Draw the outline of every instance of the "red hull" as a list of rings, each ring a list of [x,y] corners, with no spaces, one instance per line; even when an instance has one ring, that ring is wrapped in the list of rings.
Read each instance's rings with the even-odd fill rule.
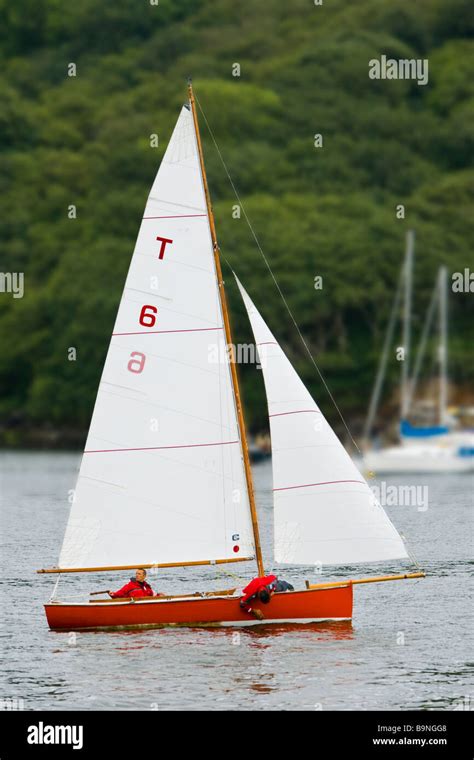
[[[95,630],[145,628],[168,626],[234,626],[276,623],[305,623],[327,620],[347,620],[352,618],[352,584],[329,589],[305,590],[275,594],[268,604],[257,604],[266,618],[261,622],[240,609],[238,597],[191,598],[176,600],[156,600],[130,601],[93,604],[89,603],[73,604],[59,602],[46,604],[45,611],[50,629],[57,631]]]

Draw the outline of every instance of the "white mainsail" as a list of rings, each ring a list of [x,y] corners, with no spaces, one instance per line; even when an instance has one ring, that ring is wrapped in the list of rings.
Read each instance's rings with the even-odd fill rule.
[[[364,479],[321,412],[242,286],[237,280],[250,320],[261,362],[266,391],[271,429],[274,503],[275,560],[282,563],[333,565],[340,564],[365,563],[382,560],[400,559],[408,557],[403,541]]]
[[[208,216],[192,112],[184,105],[149,196],[112,335],[98,393],[58,567],[80,568],[238,559],[255,555],[246,481],[229,364],[221,360],[217,346],[226,344]]]

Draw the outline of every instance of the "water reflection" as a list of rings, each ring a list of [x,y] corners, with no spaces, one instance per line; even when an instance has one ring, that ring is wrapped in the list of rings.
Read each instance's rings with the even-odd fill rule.
[[[310,638],[321,639],[332,639],[336,640],[349,639],[353,638],[354,631],[353,630],[352,621],[330,621],[323,623],[313,623],[299,624],[295,623],[266,625],[264,624],[247,628],[235,628],[234,633],[236,630],[243,636],[247,636],[255,639],[284,636],[292,633],[303,634],[311,633],[315,635]]]
[[[267,694],[268,694],[275,690],[277,687],[262,683],[252,683],[249,688],[253,691],[260,693]]]

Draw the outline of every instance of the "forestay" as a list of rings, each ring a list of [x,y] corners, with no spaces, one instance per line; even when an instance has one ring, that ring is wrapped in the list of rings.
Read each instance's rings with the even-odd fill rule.
[[[229,365],[217,359],[222,353],[214,348],[224,342],[223,323],[206,205],[192,114],[184,105],[150,193],[124,289],[99,388],[59,563],[64,568],[191,562],[254,556],[254,547],[242,453]]]
[[[408,557],[403,541],[364,479],[314,401],[242,286],[238,283],[249,316],[261,362],[267,397],[271,431],[274,503],[275,556],[276,562],[327,565],[360,563]]]

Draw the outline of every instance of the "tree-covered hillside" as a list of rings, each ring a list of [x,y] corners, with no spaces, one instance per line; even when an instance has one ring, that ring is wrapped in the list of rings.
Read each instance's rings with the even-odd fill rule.
[[[474,153],[473,17],[471,0],[357,0],[327,0],[319,7],[310,0],[237,2],[230,0],[117,0],[113,2],[49,0],[0,0],[1,90],[0,132],[2,163],[0,206],[1,230],[0,272],[25,272],[24,298],[0,291],[0,418],[3,428],[49,425],[80,432],[87,428],[111,330],[146,198],[186,93],[186,77],[192,74],[195,90],[257,236],[293,312],[336,399],[350,419],[365,412],[403,255],[407,228],[416,229],[415,330],[420,329],[439,264],[447,264],[450,273],[474,267],[473,243]],[[244,218],[233,215],[236,198],[208,132],[201,122],[207,168],[222,253],[241,278],[331,421],[337,418],[329,398],[306,355]],[[463,389],[472,381],[473,295],[450,293],[450,375]],[[367,62],[384,54],[394,58],[427,58],[430,82],[424,87],[411,80],[371,80]],[[243,367],[244,396],[251,425],[256,431],[266,424],[262,381],[253,368]],[[251,342],[250,330],[228,267],[224,260],[236,342]],[[388,384],[394,389],[399,369],[393,360]],[[405,205],[405,220],[395,216],[398,204]],[[70,346],[77,350],[77,361],[67,360]],[[317,275],[324,279],[321,291],[313,286]],[[315,147],[315,134],[322,134],[323,147]],[[70,205],[77,208],[77,218],[70,218]]]

